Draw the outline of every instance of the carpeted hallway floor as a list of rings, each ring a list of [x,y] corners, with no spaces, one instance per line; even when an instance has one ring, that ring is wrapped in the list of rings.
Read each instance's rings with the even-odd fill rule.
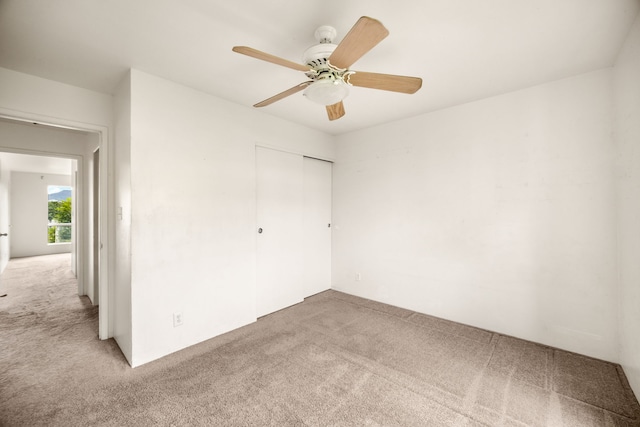
[[[297,305],[265,317],[256,323],[131,370],[113,340],[97,340],[97,311],[85,297],[76,296],[76,284],[69,270],[68,254],[12,260],[3,275],[0,302],[0,426],[195,426],[376,426],[589,426],[621,427],[640,426],[640,410],[620,366],[328,290]]]

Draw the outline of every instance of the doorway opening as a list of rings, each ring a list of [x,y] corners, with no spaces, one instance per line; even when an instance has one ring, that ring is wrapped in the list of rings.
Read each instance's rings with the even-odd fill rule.
[[[11,138],[2,138],[0,145],[0,202],[9,201],[9,184],[3,181],[11,180],[11,171],[16,169],[6,160],[6,156],[30,156],[48,160],[65,159],[74,163],[75,167],[67,171],[72,194],[70,201],[71,219],[70,223],[65,222],[70,216],[59,215],[55,222],[49,221],[48,206],[45,202],[43,241],[49,246],[70,245],[72,271],[77,278],[79,295],[87,295],[94,305],[100,304],[98,330],[100,339],[110,338],[108,297],[109,293],[107,277],[107,255],[106,246],[108,233],[106,216],[106,179],[100,179],[106,172],[106,159],[93,155],[97,150],[106,144],[106,129],[86,127],[81,124],[72,127],[67,123],[55,124],[31,121],[27,122],[22,118],[0,116],[0,135],[11,135]],[[7,231],[8,239],[0,240],[0,272],[5,268],[9,256],[14,257],[12,239],[13,218],[3,212],[9,203],[0,203],[0,233]],[[48,242],[52,236],[64,241]],[[48,189],[43,190],[46,196]]]

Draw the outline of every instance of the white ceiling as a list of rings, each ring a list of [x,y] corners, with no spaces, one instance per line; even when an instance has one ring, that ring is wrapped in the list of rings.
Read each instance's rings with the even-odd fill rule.
[[[246,45],[297,62],[306,48],[315,43],[313,32],[320,25],[333,25],[338,31],[338,42],[361,15],[365,15],[381,20],[391,34],[351,68],[356,70],[415,76],[423,78],[423,88],[413,96],[354,87],[345,102],[347,115],[333,123],[328,121],[323,107],[308,101],[299,93],[262,109],[266,112],[331,134],[338,134],[610,66],[640,7],[640,0],[331,0],[309,2],[295,0],[0,0],[0,66],[110,94],[129,68],[136,68],[243,105],[249,106],[306,80],[302,73],[234,53],[230,49],[235,45]]]

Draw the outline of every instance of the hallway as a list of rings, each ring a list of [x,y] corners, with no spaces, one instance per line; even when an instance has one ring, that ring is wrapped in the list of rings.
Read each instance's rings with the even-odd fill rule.
[[[92,328],[97,336],[97,323],[98,307],[93,307],[87,297],[77,297],[77,282],[70,269],[71,254],[61,254],[11,259],[0,280],[0,291],[7,296],[0,300],[0,327],[3,332],[10,330],[14,333],[13,338],[23,340],[22,336],[49,331],[49,336],[60,338],[61,334],[75,333],[73,325],[89,322],[94,324]]]

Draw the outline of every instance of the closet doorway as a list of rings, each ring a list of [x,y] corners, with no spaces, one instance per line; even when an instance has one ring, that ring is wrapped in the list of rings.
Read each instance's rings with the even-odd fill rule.
[[[263,147],[256,147],[257,209],[257,277],[256,308],[258,318],[300,302],[306,297],[330,288],[331,282],[331,163],[296,154]]]

